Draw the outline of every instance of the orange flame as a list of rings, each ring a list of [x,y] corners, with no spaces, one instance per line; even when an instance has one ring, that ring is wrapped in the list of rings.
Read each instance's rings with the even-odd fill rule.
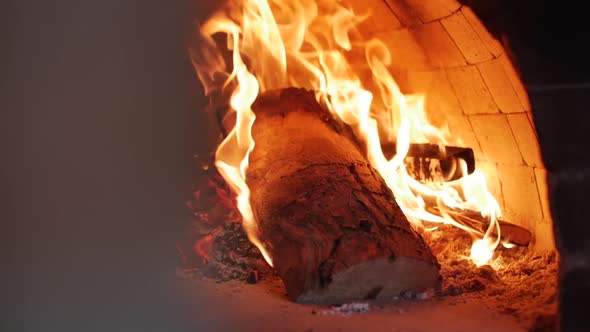
[[[448,131],[435,127],[427,121],[424,95],[404,95],[387,68],[392,64],[391,52],[381,40],[357,38],[355,27],[367,17],[357,15],[336,1],[315,0],[245,0],[239,3],[233,0],[199,29],[206,43],[200,59],[193,58],[196,70],[208,93],[214,89],[215,75],[225,74],[224,87],[235,86],[230,99],[231,108],[236,114],[236,125],[219,147],[216,154],[216,165],[237,196],[238,207],[243,217],[243,225],[250,239],[261,251],[268,263],[272,265],[272,259],[263,244],[258,240],[256,220],[249,201],[249,190],[245,177],[249,155],[255,146],[251,131],[255,118],[251,106],[259,92],[291,86],[301,87],[317,91],[316,97],[327,104],[331,112],[353,128],[357,139],[367,147],[367,158],[393,192],[400,207],[415,227],[422,226],[423,221],[451,224],[471,233],[476,238],[472,245],[471,258],[478,266],[488,263],[500,241],[497,219],[501,214],[498,203],[488,191],[483,174],[480,170],[451,182],[419,182],[410,176],[404,162],[411,143],[436,143],[442,150],[451,138]],[[476,210],[491,221],[485,234],[456,222],[447,212],[450,208]],[[369,68],[375,88],[371,91],[365,88],[348,59],[359,51],[364,52],[364,64]],[[218,34],[226,35],[227,49],[232,52],[231,72],[212,38]],[[396,144],[396,155],[388,160],[381,149],[382,141]],[[435,214],[426,210],[427,204],[435,204],[441,214]],[[467,174],[464,164],[461,174]],[[373,104],[377,96],[378,103]]]

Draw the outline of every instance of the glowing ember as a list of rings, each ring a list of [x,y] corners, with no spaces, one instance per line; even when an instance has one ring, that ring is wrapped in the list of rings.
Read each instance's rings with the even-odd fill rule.
[[[211,249],[212,243],[213,238],[212,235],[208,235],[202,238],[193,245],[193,248],[197,257],[201,260],[200,264],[204,265],[208,262],[210,258],[209,253]]]
[[[230,105],[236,116],[236,125],[219,147],[216,154],[216,166],[237,196],[238,207],[243,217],[243,225],[250,239],[261,251],[268,263],[272,265],[272,259],[257,237],[257,223],[249,202],[250,192],[245,178],[249,155],[255,144],[250,131],[256,118],[250,107],[260,92],[292,86],[315,90],[317,98],[326,104],[332,113],[353,128],[357,139],[366,146],[368,160],[385,180],[405,214],[416,228],[424,229],[423,222],[452,224],[472,234],[475,239],[470,256],[477,265],[487,264],[500,241],[497,219],[501,214],[498,203],[488,191],[483,174],[478,169],[468,176],[464,165],[456,165],[464,177],[450,182],[419,182],[410,176],[403,162],[411,143],[429,143],[441,146],[461,143],[446,130],[434,127],[427,119],[423,95],[404,95],[388,69],[392,62],[392,56],[386,45],[378,39],[366,40],[358,35],[355,26],[365,18],[344,7],[337,1],[307,0],[247,0],[239,2],[231,1],[199,29],[205,43],[198,55],[193,54],[193,62],[208,95],[215,89],[233,89],[230,99]],[[490,221],[488,230],[483,234],[456,221],[447,213],[450,209],[478,211]],[[364,54],[364,67],[369,68],[372,82],[361,82],[349,59],[355,57],[358,62],[358,54]],[[397,153],[392,159],[386,158],[381,147],[384,143],[395,144]],[[219,34],[226,36],[225,50],[214,41],[214,36]],[[223,51],[232,52],[231,64],[224,63]],[[435,214],[427,207],[436,207],[440,214]],[[355,62],[354,68],[364,68]],[[219,77],[223,77],[223,84],[219,84]]]

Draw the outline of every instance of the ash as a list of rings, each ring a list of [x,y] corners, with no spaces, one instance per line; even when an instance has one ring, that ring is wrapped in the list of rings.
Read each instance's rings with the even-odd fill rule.
[[[471,242],[470,236],[458,229],[449,226],[445,226],[435,231],[422,234],[441,265],[441,275],[443,279],[441,287],[436,293],[437,297],[452,298],[454,303],[462,302],[466,299],[479,299],[490,308],[526,321],[531,321],[538,317],[555,313],[557,300],[557,275],[558,265],[557,258],[554,252],[548,252],[540,253],[524,247],[515,247],[510,249],[498,248],[490,265],[478,267],[468,259]]]
[[[362,303],[352,302],[354,303],[349,303],[338,306],[334,306],[328,310],[323,310],[319,311],[320,314],[327,315],[335,315],[348,316],[352,314],[356,314],[368,312],[370,309],[370,305],[367,303]]]

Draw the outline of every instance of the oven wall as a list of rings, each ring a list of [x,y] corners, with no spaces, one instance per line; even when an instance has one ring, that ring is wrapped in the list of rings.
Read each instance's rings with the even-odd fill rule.
[[[358,14],[371,13],[370,17],[358,28],[365,38],[377,37],[387,44],[391,52],[394,64],[390,68],[404,93],[425,93],[428,116],[434,124],[442,125],[446,123],[457,140],[457,145],[471,147],[475,152],[476,166],[485,172],[488,186],[501,206],[505,219],[531,230],[534,236],[532,246],[539,250],[554,249],[552,225],[546,180],[546,169],[542,161],[537,137],[527,94],[507,51],[499,41],[493,37],[471,9],[454,0],[347,0],[347,4]]]

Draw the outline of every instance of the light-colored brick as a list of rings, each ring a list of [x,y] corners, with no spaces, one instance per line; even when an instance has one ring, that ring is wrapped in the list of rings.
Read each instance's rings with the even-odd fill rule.
[[[504,214],[507,221],[520,225],[528,229],[532,232],[535,232],[537,224],[543,223],[543,216],[539,199],[534,171],[533,168],[526,166],[520,166],[504,165],[498,164],[498,175],[501,180],[503,196],[505,201],[505,209]]]
[[[424,70],[433,67],[424,49],[408,29],[402,29],[398,30],[376,32],[375,37],[381,40],[387,45],[391,55],[392,63],[392,67],[402,67],[408,70]]]
[[[479,72],[475,66],[465,66],[463,67],[447,69],[448,78],[455,91],[463,110],[467,114],[498,113],[498,109],[492,97]]]
[[[392,0],[384,0],[391,10],[398,18],[402,25],[406,27],[416,26],[424,23],[420,19],[415,11],[410,7],[406,1]],[[356,0],[361,1],[363,0]]]
[[[523,165],[523,159],[508,122],[505,115],[498,114],[496,115],[478,115],[469,117],[474,131],[483,151],[488,161],[513,165]]]
[[[490,193],[492,194],[499,204],[502,211],[506,210],[505,209],[505,204],[501,188],[500,179],[498,175],[497,167],[495,163],[485,161],[477,160],[476,163],[476,168],[480,170],[484,175],[486,180],[486,184]]]
[[[556,247],[555,248],[554,233],[552,223],[547,221],[540,223],[536,224],[533,232],[533,248],[536,252],[551,251],[555,251]]]
[[[547,171],[542,168],[534,168],[537,187],[542,208],[543,215],[544,219],[549,221],[552,220],[552,216],[550,208],[549,192],[547,184]]]
[[[444,68],[462,66],[466,64],[466,60],[455,43],[439,21],[425,24],[412,28],[415,33],[418,40],[425,49],[429,57],[435,66]]]
[[[355,14],[360,16],[369,15],[368,18],[359,24],[358,28],[361,32],[370,34],[375,32],[382,31],[393,30],[402,28],[402,24],[386,3],[382,0],[350,0],[345,3],[353,10]]]
[[[462,13],[467,20],[491,53],[496,57],[503,55],[504,51],[502,44],[498,40],[492,36],[488,30],[474,12],[468,6],[464,6],[460,9]]]
[[[446,73],[442,70],[435,70],[433,71],[417,71],[408,73],[408,79],[412,92],[425,94],[426,108],[429,119],[434,126],[439,126],[447,122],[447,116],[452,115],[458,116],[463,114],[462,110],[457,97],[447,78]]]
[[[461,7],[460,3],[454,0],[430,0],[426,1],[422,0],[404,0],[413,10],[423,23],[430,22],[450,15]]]
[[[535,167],[543,167],[543,163],[541,158],[541,154],[537,138],[530,123],[526,113],[519,113],[517,114],[508,114],[507,116],[513,133],[515,137],[524,160],[527,165]]]
[[[482,76],[484,81],[500,111],[504,113],[514,113],[523,112],[524,110],[510,80],[504,70],[499,60],[495,59],[495,60],[488,61],[478,64],[477,66]]]
[[[461,9],[463,5],[462,4],[460,1],[456,0],[444,0],[440,1],[441,6],[443,6],[450,10],[451,12],[455,12]]]
[[[525,111],[530,111],[531,109],[530,102],[528,96],[528,94],[521,80],[520,81],[520,76],[514,65],[506,54],[504,54],[498,58],[504,68],[504,70],[509,79],[512,84],[515,91]]]
[[[543,222],[536,224],[534,233],[535,235],[535,250],[554,250],[555,248],[553,225],[553,219],[551,214],[549,196],[549,192],[546,179],[547,171],[542,168],[535,168],[534,170],[539,198],[541,203],[543,218]]]
[[[485,160],[485,156],[477,139],[468,117],[463,115],[447,115],[447,123],[451,137],[449,140],[448,144],[451,145],[471,148],[474,152],[475,160]]]
[[[443,26],[454,41],[467,61],[469,63],[473,64],[492,59],[493,56],[470,24],[463,15],[461,11],[459,11],[441,20]]]
[[[534,116],[531,111],[527,111],[526,114],[530,123],[532,127],[534,132],[537,139],[538,141],[538,133],[535,124],[534,120]]]

